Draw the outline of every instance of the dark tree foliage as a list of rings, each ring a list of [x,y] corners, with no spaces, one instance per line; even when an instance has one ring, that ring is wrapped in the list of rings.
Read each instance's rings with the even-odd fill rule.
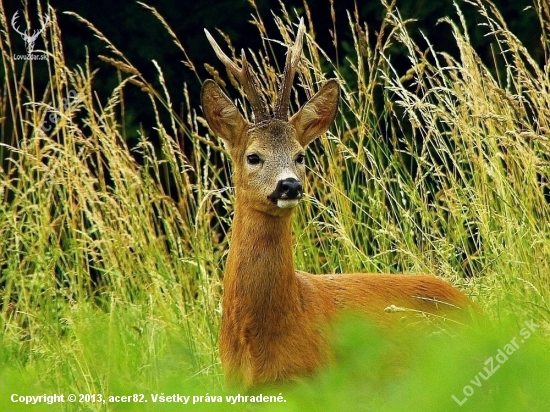
[[[163,71],[176,111],[183,102],[183,83],[187,84],[193,102],[199,102],[200,83],[194,74],[182,64],[183,57],[164,27],[150,12],[133,0],[110,1],[104,0],[93,1],[50,0],[50,5],[56,9],[62,33],[66,61],[69,68],[83,63],[87,52],[90,57],[91,67],[100,69],[95,78],[94,87],[99,96],[105,97],[118,82],[114,68],[98,59],[98,54],[110,55],[104,44],[82,23],[62,12],[72,10],[91,22],[154,84],[157,74],[151,60],[156,60]],[[203,67],[204,62],[217,65],[217,60],[206,40],[203,28],[213,31],[217,28],[228,34],[237,48],[259,49],[262,43],[257,30],[250,22],[255,11],[253,5],[248,0],[213,0],[209,1],[143,0],[146,4],[156,8],[176,34],[199,71],[201,79],[209,77]],[[329,31],[333,28],[329,0],[311,0],[309,6],[318,41],[322,48],[341,62],[352,44],[347,13],[357,9],[361,21],[366,22],[373,35],[380,27],[384,14],[384,8],[381,1],[339,0],[334,2],[339,46],[335,51]],[[433,42],[437,49],[455,54],[449,28],[445,25],[438,25],[437,20],[447,15],[456,20],[456,11],[452,0],[397,0],[397,7],[403,17],[418,20],[409,27],[414,38],[422,32]],[[543,59],[537,18],[531,7],[531,0],[494,0],[511,29],[539,61]],[[128,102],[125,124],[129,125],[128,136],[136,138],[139,124],[146,129],[154,122],[145,94],[136,88],[126,88],[125,98]],[[481,19],[474,7],[463,1],[458,1],[468,23],[473,45],[488,63],[493,58],[482,28],[476,26]],[[270,33],[276,33],[271,13],[280,14],[281,4],[275,0],[256,0],[256,5]],[[285,7],[292,15],[304,15],[304,0],[283,0]],[[397,48],[392,53],[393,62],[399,68],[407,69],[408,61]],[[46,70],[40,71],[40,65],[36,65],[35,82],[46,87],[48,74]],[[22,5],[12,1],[5,6],[8,20]],[[37,15],[35,3],[29,5],[29,16]],[[284,50],[279,50],[281,62],[284,57]]]

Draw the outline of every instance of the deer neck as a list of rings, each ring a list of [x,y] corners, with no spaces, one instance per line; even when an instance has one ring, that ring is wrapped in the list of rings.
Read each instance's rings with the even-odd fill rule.
[[[294,271],[292,243],[292,214],[290,213],[283,217],[275,217],[241,205],[237,201],[233,223],[231,244],[227,262],[224,280],[224,307],[237,301],[241,310],[250,311],[258,318],[273,321],[273,317],[282,316],[299,303],[298,282]]]

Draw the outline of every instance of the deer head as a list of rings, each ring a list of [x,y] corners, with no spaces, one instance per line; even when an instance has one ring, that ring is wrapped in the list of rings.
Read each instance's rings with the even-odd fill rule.
[[[237,202],[244,202],[249,207],[276,216],[286,215],[296,206],[303,195],[302,183],[305,176],[304,153],[309,143],[329,128],[337,113],[340,89],[336,80],[329,80],[323,86],[299,111],[289,118],[288,113],[292,83],[299,64],[305,27],[301,18],[294,45],[288,51],[282,80],[274,110],[272,115],[258,88],[259,81],[247,61],[243,50],[241,54],[241,68],[226,56],[206,29],[205,32],[216,54],[233,76],[240,82],[253,110],[253,122],[247,121],[232,102],[212,79],[204,82],[202,89],[202,106],[207,121],[211,129],[226,142],[234,165],[234,182],[236,189]]]
[[[30,30],[25,30],[25,32],[21,32],[16,25],[16,19],[17,21],[19,11],[16,11],[12,18],[11,23],[14,30],[19,34],[20,34],[25,42],[26,49],[29,54],[33,52],[35,42],[38,37],[43,31],[49,21],[49,18],[47,14],[44,15],[44,23],[41,29],[34,31],[31,37],[26,33]]]

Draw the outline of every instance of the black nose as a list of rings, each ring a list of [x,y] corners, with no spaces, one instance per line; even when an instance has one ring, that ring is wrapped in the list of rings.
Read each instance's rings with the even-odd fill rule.
[[[301,183],[297,179],[293,178],[287,178],[279,181],[275,190],[269,197],[271,200],[275,201],[279,199],[287,199],[292,200],[301,198],[303,195],[303,188]]]
[[[289,179],[285,179],[280,182],[281,186],[281,190],[282,192],[281,197],[285,197],[291,199],[301,198],[303,192],[302,188],[302,184],[296,179],[291,178]]]

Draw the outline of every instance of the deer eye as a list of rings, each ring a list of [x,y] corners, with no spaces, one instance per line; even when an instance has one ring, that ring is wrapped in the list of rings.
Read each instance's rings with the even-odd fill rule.
[[[251,165],[255,165],[259,164],[261,160],[259,156],[256,154],[251,154],[247,156],[247,163]]]
[[[300,164],[303,164],[305,159],[305,155],[303,154],[299,154],[296,158],[296,162]]]

